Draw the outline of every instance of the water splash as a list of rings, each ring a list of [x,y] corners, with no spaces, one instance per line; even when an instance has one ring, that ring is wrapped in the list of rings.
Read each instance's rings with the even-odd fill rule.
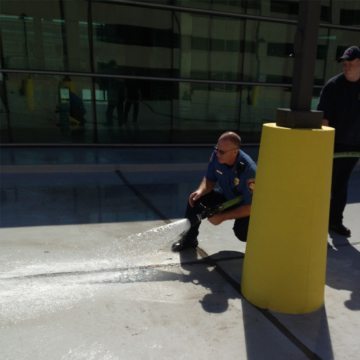
[[[113,242],[112,246],[107,248],[107,255],[103,254],[103,257],[109,260],[115,256],[119,259],[119,254],[121,254],[121,259],[127,262],[122,265],[134,266],[135,265],[143,265],[148,262],[157,254],[170,251],[171,243],[177,240],[190,229],[191,225],[189,219],[181,219],[171,223],[152,228],[146,231],[133,234],[124,238],[120,238]],[[161,263],[161,257],[156,260]]]
[[[173,241],[179,238],[184,233],[190,229],[190,221],[187,219],[181,219],[174,222],[168,224],[153,228],[144,232],[138,233],[130,236],[125,240],[134,242],[145,241],[151,241],[152,244],[156,243],[161,246],[170,241]]]
[[[155,263],[164,265],[164,269],[175,261],[170,256],[170,241],[174,241],[190,228],[190,222],[186,219],[182,219],[160,226],[116,240],[109,247],[109,243],[98,251],[96,257],[87,257],[83,255],[77,259],[75,258],[61,260],[56,258],[46,260],[42,257],[32,259],[30,264],[17,259],[15,269],[0,272],[0,320],[9,323],[14,323],[37,317],[39,314],[56,312],[61,308],[70,308],[83,299],[94,297],[102,284],[123,282],[128,283],[140,281],[148,281],[159,276],[165,276],[161,272],[152,270],[146,266]],[[171,271],[165,272],[166,276],[171,278]]]
[[[76,253],[72,253],[70,259],[66,254],[65,259],[61,254],[57,257],[44,260],[44,258],[33,258],[27,263],[18,260],[11,263],[14,267],[10,270],[11,266],[5,271],[0,273],[0,279],[9,279],[18,277],[22,277],[61,275],[66,276],[78,272],[92,272],[127,267],[131,267],[142,266],[152,262],[154,256],[158,255],[156,263],[163,263],[168,257],[162,254],[170,251],[171,243],[175,241],[191,227],[190,222],[186,219],[181,219],[171,223],[149,229],[149,230],[114,240],[110,243],[106,243],[103,247],[98,248],[93,256],[76,255]]]

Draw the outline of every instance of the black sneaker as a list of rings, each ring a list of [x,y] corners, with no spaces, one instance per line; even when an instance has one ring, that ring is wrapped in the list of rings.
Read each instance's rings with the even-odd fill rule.
[[[173,243],[171,248],[173,252],[179,252],[185,249],[191,248],[195,248],[198,246],[198,242],[196,238],[194,239],[190,238],[190,239],[186,237],[186,235],[179,240],[174,243]]]
[[[351,237],[351,230],[346,227],[341,223],[339,224],[330,224],[328,229],[340,235],[347,237]]]

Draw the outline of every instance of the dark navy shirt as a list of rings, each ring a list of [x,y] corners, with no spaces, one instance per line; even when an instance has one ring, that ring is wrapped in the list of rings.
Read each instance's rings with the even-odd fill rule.
[[[205,176],[209,181],[216,182],[226,199],[230,200],[240,195],[242,196],[242,200],[241,205],[251,204],[252,198],[252,194],[255,182],[256,166],[255,162],[244,151],[240,150],[235,163],[232,167],[224,164],[219,163],[215,152],[212,153]]]
[[[321,92],[320,99],[318,106],[318,110],[322,110],[324,113],[324,118],[329,120],[329,126],[334,127],[335,129],[335,143],[340,144],[354,146],[360,146],[360,80],[356,82],[351,82],[346,79],[343,73],[342,73],[330,79],[325,85]]]

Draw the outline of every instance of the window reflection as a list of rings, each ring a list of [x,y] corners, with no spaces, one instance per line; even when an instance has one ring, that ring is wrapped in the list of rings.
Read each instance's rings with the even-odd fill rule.
[[[44,6],[44,1],[3,1],[1,9],[2,68],[6,70],[2,77],[0,111],[1,139],[6,142],[55,143],[88,143],[97,142],[106,144],[211,142],[224,129],[240,130],[256,141],[263,122],[274,120],[275,108],[289,106],[294,58],[293,46],[299,1],[268,0],[264,1],[204,0],[187,1],[161,0],[144,3],[107,2],[97,1],[86,2],[57,0],[51,2],[52,6]],[[340,70],[335,60],[349,45],[358,43],[358,24],[360,3],[321,0],[321,25],[319,33],[314,85],[314,102],[323,83]],[[348,25],[354,28],[338,29],[325,24]],[[245,17],[250,14],[260,17]],[[171,5],[165,9],[160,5]]]
[[[8,76],[6,81],[8,92],[9,115],[11,124],[11,131],[14,142],[26,142],[30,139],[34,142],[45,143],[58,142],[62,143],[77,142],[93,142],[93,128],[90,101],[86,99],[85,95],[90,87],[90,80],[83,78],[76,78],[53,76],[28,75],[12,74]]]

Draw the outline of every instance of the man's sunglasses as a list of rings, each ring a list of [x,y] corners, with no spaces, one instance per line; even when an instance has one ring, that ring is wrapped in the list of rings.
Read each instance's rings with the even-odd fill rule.
[[[221,155],[227,154],[226,153],[234,150],[238,150],[238,148],[234,148],[227,150],[222,150],[218,149],[218,146],[214,146],[214,151],[220,154]]]

